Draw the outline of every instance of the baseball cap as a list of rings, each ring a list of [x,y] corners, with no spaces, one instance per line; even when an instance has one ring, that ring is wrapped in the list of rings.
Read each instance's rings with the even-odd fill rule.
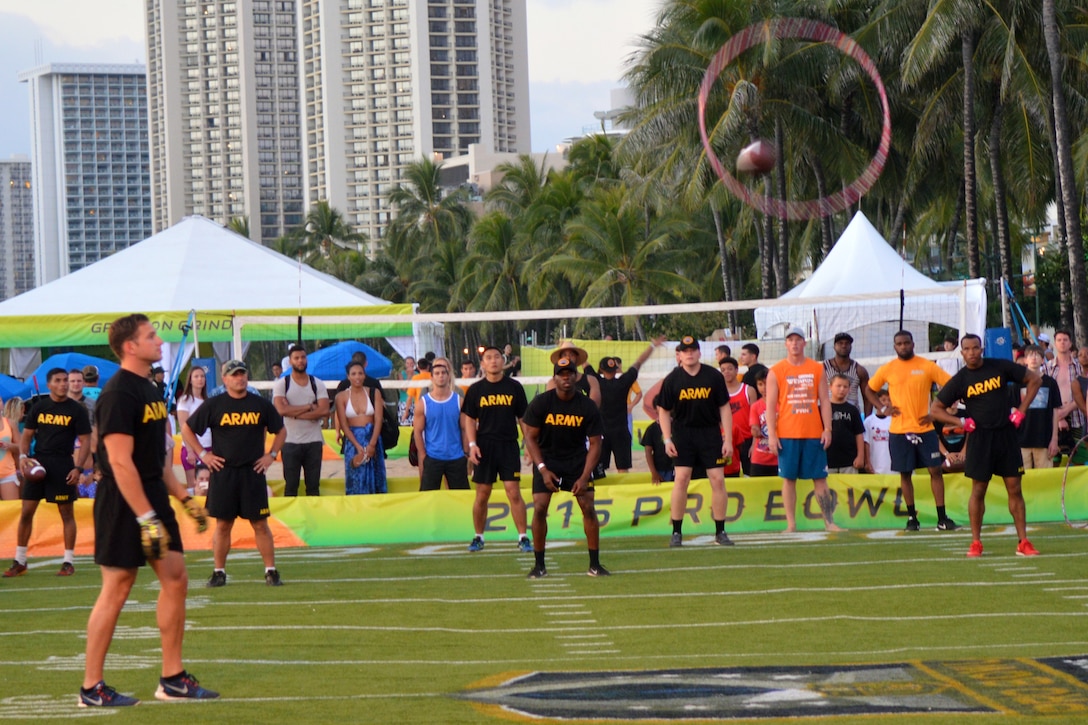
[[[785,339],[795,335],[800,337],[804,340],[806,340],[807,336],[801,327],[797,326],[793,326],[786,332]]]
[[[684,335],[675,349],[678,352],[682,352],[688,350],[699,350],[700,348],[699,342],[691,335]]]
[[[558,375],[564,373],[571,373],[576,374],[577,370],[576,361],[566,357],[564,357],[557,360],[554,365],[553,374]]]
[[[236,359],[232,359],[223,364],[223,375],[225,376],[232,375],[237,372],[248,372],[248,368],[243,361]]]
[[[618,370],[619,366],[617,360],[612,357],[605,357],[600,361],[599,368],[600,370],[609,372]]]
[[[99,372],[98,367],[92,364],[85,365],[82,370],[85,381],[90,383],[97,382],[99,378]]]
[[[854,340],[851,335],[845,332],[839,332],[834,337],[834,344],[842,340],[845,340],[852,343]]]
[[[1046,333],[1040,333],[1037,337],[1038,342],[1043,343],[1050,343],[1051,341],[1049,337]]]

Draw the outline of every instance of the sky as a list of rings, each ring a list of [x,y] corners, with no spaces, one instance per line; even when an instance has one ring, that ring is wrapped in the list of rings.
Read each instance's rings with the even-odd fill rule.
[[[650,29],[661,0],[527,0],[531,141],[532,151],[553,151],[560,140],[600,126],[592,113],[610,108],[610,91],[619,87],[625,59],[629,56],[639,35]],[[129,63],[146,61],[143,15],[144,0],[0,0],[0,159],[30,152],[28,89],[16,79],[19,72],[49,62]]]

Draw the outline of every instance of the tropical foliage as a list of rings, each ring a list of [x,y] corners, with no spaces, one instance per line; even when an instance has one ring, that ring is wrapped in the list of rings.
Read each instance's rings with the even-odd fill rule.
[[[367,261],[334,241],[360,241],[330,221],[336,210],[314,207],[307,232],[277,243],[370,292],[393,301],[417,301],[422,311],[455,312],[598,307],[771,297],[789,290],[825,256],[854,213],[861,210],[897,249],[927,274],[943,280],[977,276],[1018,279],[1021,248],[1047,228],[1048,205],[1058,207],[1054,244],[1062,264],[1050,263],[1041,308],[1045,322],[1074,328],[1079,344],[1088,343],[1088,293],[1081,226],[1088,161],[1088,76],[1083,48],[1088,44],[1088,11],[1065,0],[944,0],[920,4],[894,0],[666,0],[652,29],[639,39],[625,78],[636,100],[622,117],[627,136],[593,135],[571,146],[560,171],[526,155],[497,169],[500,180],[480,204],[471,203],[465,190],[442,188],[439,164],[421,158],[390,196],[397,213],[376,257]],[[777,17],[814,18],[850,34],[874,60],[888,91],[894,139],[883,173],[864,198],[841,214],[789,223],[756,212],[729,195],[715,177],[698,135],[697,90],[712,57],[728,38],[753,23]],[[729,165],[739,149],[757,137],[777,145],[777,166],[766,177],[745,180],[757,191],[783,199],[818,199],[842,188],[863,172],[879,142],[882,112],[876,90],[858,64],[827,44],[769,39],[728,64],[709,96],[706,111],[714,152]],[[555,338],[561,325],[580,334],[646,337],[664,324],[645,315],[611,320],[568,320],[545,324],[544,335]],[[519,325],[507,319],[487,326],[450,326],[455,346],[515,338]],[[747,319],[731,316],[704,319],[706,325],[745,325]]]

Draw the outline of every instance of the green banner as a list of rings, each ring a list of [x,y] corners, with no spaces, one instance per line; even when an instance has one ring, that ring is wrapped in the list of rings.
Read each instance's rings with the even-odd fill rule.
[[[272,515],[308,545],[317,546],[421,542],[469,541],[473,533],[471,514],[473,491],[440,491],[369,496],[272,499]],[[641,482],[597,486],[596,505],[602,536],[659,535],[666,538],[671,531],[669,504],[672,485]],[[828,482],[836,498],[835,522],[844,528],[864,530],[903,529],[907,515],[901,501],[898,474],[888,475],[831,475]],[[786,527],[779,478],[727,479],[727,531],[741,533],[780,531]],[[1030,470],[1023,481],[1029,521],[1062,521],[1061,494],[1064,469]],[[549,539],[583,539],[581,512],[570,493],[553,495],[549,513]],[[690,484],[684,528],[686,535],[713,534],[710,484],[703,479]],[[490,500],[485,534],[502,539],[516,536],[505,493],[496,486]],[[945,474],[948,515],[966,527],[971,483],[960,474]],[[1066,504],[1071,519],[1088,520],[1088,467],[1071,468]],[[798,531],[822,531],[823,521],[810,482],[798,482]],[[994,479],[987,497],[986,525],[1011,523],[1003,481]],[[916,504],[923,529],[935,529],[936,515],[925,472],[915,475]],[[532,502],[527,479],[522,487],[526,502]],[[625,482],[648,478],[628,473]]]
[[[61,316],[7,316],[0,327],[0,348],[107,345],[109,325],[123,313],[75,313]],[[361,307],[302,309],[304,331],[307,339],[346,339],[363,337],[412,336],[412,324],[404,321],[355,323],[318,324],[306,320],[320,316],[379,315],[409,315],[413,312],[410,303]],[[272,316],[296,318],[299,313],[298,309],[283,308],[263,310],[197,310],[196,331],[201,342],[220,342],[233,340],[235,317]],[[188,311],[149,312],[141,310],[132,311],[147,314],[165,342],[179,342],[183,336],[182,327],[188,316]],[[297,336],[297,323],[293,320],[288,325],[248,324],[243,328],[242,340],[294,340]]]

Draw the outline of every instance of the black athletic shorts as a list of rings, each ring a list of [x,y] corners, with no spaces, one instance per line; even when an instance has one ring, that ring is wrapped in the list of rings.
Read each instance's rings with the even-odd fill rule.
[[[602,445],[598,465],[606,469],[610,466],[610,458],[614,458],[617,469],[629,470],[632,466],[632,436],[627,427],[614,430],[606,430],[602,439]]]
[[[725,460],[722,454],[723,438],[718,428],[682,428],[674,427],[672,433],[672,439],[677,451],[675,466],[708,469],[725,467]]]
[[[266,477],[247,466],[241,467],[226,467],[212,473],[206,501],[206,505],[209,515],[216,519],[231,520],[240,517],[251,521],[264,519],[270,516]]]
[[[492,442],[478,441],[481,458],[480,463],[475,465],[472,480],[475,484],[493,485],[496,480],[503,481],[519,481],[521,476],[521,455],[518,443],[516,441]]]
[[[1003,478],[1021,476],[1025,473],[1016,428],[1009,425],[998,429],[988,429],[978,428],[969,435],[965,462],[964,473],[970,480],[989,482],[994,474]]]
[[[34,482],[25,480],[20,488],[22,500],[39,501],[43,499],[50,503],[71,503],[79,498],[78,485],[68,485],[66,480],[67,476],[75,467],[72,456],[41,456],[35,458],[46,470],[46,477],[40,481]]]
[[[420,476],[420,491],[431,491],[440,489],[444,477],[450,490],[466,490],[470,488],[468,478],[467,460],[465,456],[452,460],[440,460],[428,455],[424,460]]]
[[[578,479],[582,474],[584,466],[584,461],[582,466],[578,466],[575,470],[568,470],[576,467],[559,467],[564,470],[557,470],[550,465],[547,466],[552,473],[560,478],[558,486],[559,490],[570,492]],[[534,469],[533,478],[533,485],[532,489],[534,494],[541,493],[552,493],[547,487],[544,482],[543,476],[539,470]],[[594,491],[594,486],[592,474],[586,488],[586,491]]]
[[[124,500],[116,485],[111,483],[102,483],[97,488],[93,511],[95,526],[95,564],[127,569],[143,566],[146,562],[141,542],[140,527],[136,520],[136,515]],[[169,550],[183,553],[183,547],[178,523],[163,480],[144,482],[144,492],[170,537]]]

